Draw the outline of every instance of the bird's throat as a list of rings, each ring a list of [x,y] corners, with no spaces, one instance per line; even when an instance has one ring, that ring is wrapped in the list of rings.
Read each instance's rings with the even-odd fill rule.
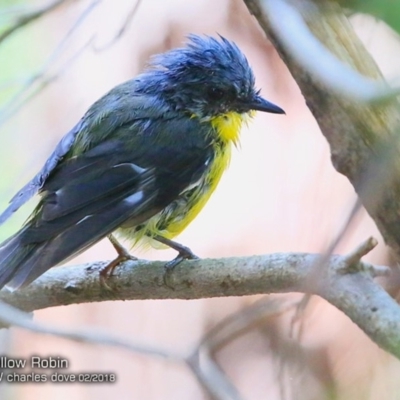
[[[242,114],[235,112],[230,112],[225,114],[215,117],[211,119],[211,123],[213,127],[217,132],[220,140],[226,143],[231,142],[236,145],[238,143],[241,129],[243,122],[247,122],[247,121],[250,116],[248,113]]]

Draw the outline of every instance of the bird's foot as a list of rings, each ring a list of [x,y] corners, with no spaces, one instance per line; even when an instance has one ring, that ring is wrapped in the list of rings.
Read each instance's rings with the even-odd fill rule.
[[[110,286],[107,284],[107,280],[112,277],[115,269],[123,262],[130,260],[136,261],[138,259],[131,255],[117,240],[113,235],[109,235],[108,238],[118,254],[116,258],[103,268],[99,271],[100,283],[106,288],[111,290]]]
[[[154,235],[153,239],[160,242],[177,251],[178,252],[178,256],[169,262],[166,263],[165,266],[166,271],[171,271],[180,263],[184,260],[195,259],[200,258],[194,254],[191,249],[181,244],[166,238],[160,235]]]
[[[198,259],[199,257],[194,254],[191,249],[178,243],[158,235],[152,238],[172,248],[178,252],[178,255],[172,260],[168,262],[164,265],[165,271],[163,279],[165,285],[173,290],[175,289],[171,278],[171,274],[174,268],[184,260],[189,260]]]
[[[194,254],[190,249],[190,248],[180,245],[180,249],[178,251],[178,255],[172,260],[168,262],[164,265],[165,270],[169,272],[173,270],[180,263],[185,260],[190,260],[199,259],[199,257]]]

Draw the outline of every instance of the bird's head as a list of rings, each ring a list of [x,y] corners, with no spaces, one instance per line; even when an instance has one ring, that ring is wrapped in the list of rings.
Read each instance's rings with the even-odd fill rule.
[[[273,113],[285,113],[282,109],[262,98],[255,88],[255,81],[253,73],[246,58],[235,44],[222,37],[218,40],[213,37],[190,35],[187,47],[172,50],[154,57],[148,69],[139,80],[143,92],[155,94],[176,110],[185,112],[205,120],[209,120],[232,112],[243,114],[255,110]]]

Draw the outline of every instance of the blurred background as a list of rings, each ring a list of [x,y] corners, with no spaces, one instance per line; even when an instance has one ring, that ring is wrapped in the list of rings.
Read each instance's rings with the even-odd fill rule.
[[[285,109],[287,116],[258,115],[242,133],[240,148],[234,151],[232,162],[219,187],[201,214],[178,239],[201,257],[241,256],[277,252],[323,252],[341,228],[355,202],[355,192],[347,180],[332,168],[328,146],[293,79],[241,0],[145,0],[135,4],[134,0],[66,1],[59,7],[0,43],[0,206],[3,210],[11,196],[37,172],[61,137],[77,122],[90,105],[112,87],[131,78],[141,71],[151,55],[183,44],[188,33],[222,35],[236,42],[249,59],[264,97]],[[216,351],[214,355],[219,365],[245,399],[400,399],[400,363],[375,345],[346,316],[319,298],[313,298],[303,313],[301,336],[291,334],[291,313],[272,318],[263,318]],[[9,357],[58,356],[69,359],[69,372],[115,372],[118,382],[107,384],[0,384],[0,399],[108,399],[111,395],[121,399],[207,399],[207,395],[189,369],[180,364],[105,347],[79,344],[57,338],[38,335],[13,328],[0,333],[0,353]],[[257,296],[189,301],[129,301],[62,307],[35,312],[35,320],[68,327],[100,327],[120,336],[161,347],[176,353],[187,354],[196,346],[204,335],[225,318],[250,306],[261,297]],[[353,16],[351,20],[362,41],[375,58],[385,76],[393,79],[400,69],[400,45],[397,37],[384,23],[367,16]],[[376,264],[390,264],[390,256],[372,220],[363,211],[335,252],[345,253],[373,234],[381,244],[365,259]],[[19,14],[38,9],[51,2],[0,0],[0,23],[5,27]],[[71,262],[75,264],[114,258],[115,254],[108,241],[103,241]],[[33,200],[0,229],[1,241],[18,229],[34,205]],[[143,258],[168,260],[176,256],[172,250],[136,253]],[[301,298],[298,293],[271,298]]]

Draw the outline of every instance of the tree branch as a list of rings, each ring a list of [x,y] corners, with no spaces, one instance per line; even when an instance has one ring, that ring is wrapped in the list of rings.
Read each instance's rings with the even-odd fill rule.
[[[4,291],[0,292],[0,300],[28,312],[55,306],[114,300],[160,299],[196,299],[210,297],[234,296],[275,293],[300,292],[319,295],[341,310],[380,346],[400,358],[400,307],[383,289],[374,282],[372,276],[381,275],[389,270],[384,267],[376,267],[356,260],[374,245],[374,240],[370,239],[349,256],[331,256],[324,265],[320,263],[321,255],[294,253],[285,254],[281,253],[259,256],[187,261],[176,267],[165,283],[164,262],[129,261],[120,266],[108,283],[113,290],[108,290],[101,285],[99,279],[99,271],[105,264],[101,262],[84,265],[53,268],[25,289],[11,293]],[[318,274],[312,274],[317,265],[319,269]]]
[[[291,34],[292,47],[287,46],[286,24],[273,23],[280,17],[276,15],[278,5],[289,6],[303,20],[315,39],[339,61],[361,76],[372,86],[375,79],[377,88],[382,80],[382,76],[376,64],[356,35],[339,5],[333,1],[323,0],[243,0],[273,44],[299,86],[309,108],[313,114],[330,146],[332,162],[337,171],[345,175],[353,185],[366,209],[375,222],[387,244],[391,246],[400,259],[400,170],[400,138],[399,134],[400,109],[398,101],[394,99],[375,105],[353,100],[340,90],[334,91],[322,81],[320,75],[324,73],[324,66],[318,63],[326,58],[316,55],[310,59],[319,67],[321,74],[316,77],[315,68],[311,70],[292,54],[291,48],[296,47],[302,51],[304,47],[299,35]],[[371,90],[364,96],[373,97]]]

